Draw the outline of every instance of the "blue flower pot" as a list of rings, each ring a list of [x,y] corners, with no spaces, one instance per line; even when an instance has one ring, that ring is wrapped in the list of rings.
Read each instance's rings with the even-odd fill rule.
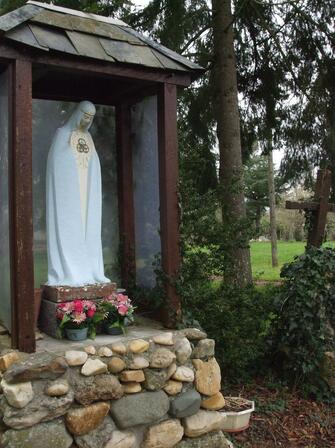
[[[110,335],[122,335],[123,333],[122,328],[118,326],[113,327],[112,324],[106,323],[104,325],[104,329],[105,333],[109,334]]]
[[[65,331],[67,339],[74,341],[81,341],[87,339],[88,329],[89,328],[83,328],[81,329],[65,329]]]

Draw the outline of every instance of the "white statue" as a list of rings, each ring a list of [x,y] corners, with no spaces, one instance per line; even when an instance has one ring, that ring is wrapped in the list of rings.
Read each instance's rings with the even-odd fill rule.
[[[104,273],[101,237],[102,197],[101,186],[101,171],[99,159],[91,136],[88,131],[93,121],[96,110],[91,102],[83,101],[76,108],[64,126],[58,129],[54,137],[48,156],[46,179],[46,208],[48,259],[48,285],[58,286],[62,285],[75,286],[109,282]]]

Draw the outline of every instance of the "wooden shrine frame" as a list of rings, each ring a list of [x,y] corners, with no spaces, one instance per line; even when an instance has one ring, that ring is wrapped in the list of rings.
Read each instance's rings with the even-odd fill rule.
[[[123,262],[121,268],[123,285],[127,286],[131,278],[135,278],[135,236],[132,160],[130,126],[130,106],[149,95],[157,94],[158,102],[158,130],[160,213],[162,260],[162,267],[168,278],[175,278],[180,266],[178,195],[177,94],[177,86],[187,87],[192,81],[189,73],[177,73],[151,69],[144,67],[135,68],[125,64],[112,64],[61,54],[42,54],[36,50],[3,43],[0,46],[0,63],[8,67],[10,77],[9,88],[10,140],[9,145],[9,174],[10,236],[11,270],[12,346],[26,352],[35,352],[34,290],[32,162],[32,98],[77,101],[84,99],[78,91],[69,91],[59,83],[48,87],[48,82],[40,82],[36,73],[51,69],[55,75],[91,77],[93,81],[101,80],[102,87],[122,85],[122,89],[118,89],[114,96],[101,91],[100,81],[89,86],[89,95],[85,90],[85,98],[101,104],[114,105],[116,109],[116,132],[118,167],[119,220],[122,255]],[[180,316],[180,301],[173,284],[169,282],[166,286],[168,302],[164,312],[164,321],[171,324],[171,311],[174,316]]]

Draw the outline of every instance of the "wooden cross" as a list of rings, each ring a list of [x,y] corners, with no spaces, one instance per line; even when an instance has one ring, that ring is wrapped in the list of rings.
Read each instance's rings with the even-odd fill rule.
[[[327,217],[327,213],[331,212],[335,213],[335,204],[329,203],[330,190],[331,186],[331,172],[326,169],[318,171],[314,197],[314,201],[310,202],[300,202],[286,201],[286,209],[307,210],[311,212],[311,223],[308,234],[307,245],[308,247],[312,246],[319,247],[323,244]]]

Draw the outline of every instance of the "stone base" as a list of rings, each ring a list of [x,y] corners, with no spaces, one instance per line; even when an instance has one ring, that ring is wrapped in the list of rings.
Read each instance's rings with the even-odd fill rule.
[[[114,292],[116,292],[117,287],[116,283],[102,283],[98,284],[86,285],[80,287],[62,286],[56,286],[42,285],[41,287],[43,290],[43,298],[53,302],[62,302],[71,301],[78,298],[83,299],[91,300],[93,299],[105,297],[110,295]]]
[[[220,431],[218,432],[212,432],[201,437],[193,438],[185,438],[177,444],[175,448],[234,448],[231,442],[225,438],[224,434]]]
[[[232,448],[222,432],[226,417],[226,413],[202,408],[204,402],[211,395],[219,393],[221,385],[221,373],[213,354],[212,343],[203,332],[192,328],[173,332],[164,332],[144,338],[122,338],[116,342],[112,338],[106,346],[97,346],[96,341],[84,342],[75,350],[67,348],[58,352],[42,352],[20,359],[21,353],[0,356],[0,363],[3,367],[0,395],[1,409],[0,423],[5,422],[4,432],[0,445],[9,448],[69,448],[73,446],[89,448],[107,447],[150,448]],[[49,301],[54,308],[58,305]]]

